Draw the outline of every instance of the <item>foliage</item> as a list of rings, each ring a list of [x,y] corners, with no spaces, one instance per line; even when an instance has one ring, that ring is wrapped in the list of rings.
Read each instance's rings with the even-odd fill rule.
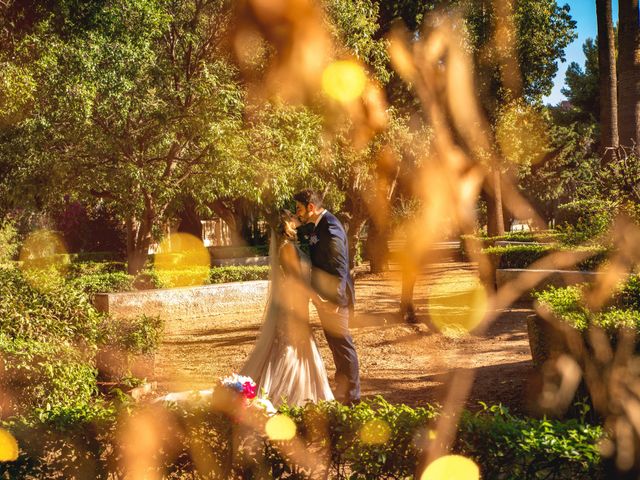
[[[131,319],[109,319],[103,322],[98,339],[100,345],[112,347],[124,352],[135,355],[141,355],[153,353],[158,347],[160,343],[163,326],[163,321],[158,317],[151,317],[144,315]]]
[[[377,33],[380,28],[378,6],[373,0],[325,0],[324,5],[331,20],[329,27],[334,36],[339,38],[346,48],[348,54],[354,55],[372,69],[377,80],[383,84],[388,83],[391,73],[387,49],[387,42]]]
[[[61,279],[47,282],[44,277],[52,272],[31,273],[27,277],[16,269],[2,268],[0,272],[0,341],[6,377],[11,389],[24,407],[35,408],[38,415],[45,415],[53,409],[60,407],[69,408],[88,403],[96,391],[95,367],[91,363],[96,351],[101,317],[89,303],[87,297],[80,291],[67,287]]]
[[[269,275],[269,266],[229,266],[227,267],[211,267],[209,274],[209,281],[211,284],[243,281],[262,280],[268,279]]]
[[[562,92],[571,104],[585,115],[587,120],[598,120],[600,115],[599,94],[599,75],[598,52],[598,42],[588,37],[583,45],[583,51],[585,58],[585,65],[584,70],[577,62],[572,62],[567,68],[565,80],[566,88],[562,88]],[[613,37],[617,38],[617,34]]]
[[[618,287],[613,296],[601,311],[593,312],[587,308],[584,300],[586,286],[582,285],[559,288],[550,287],[534,294],[539,303],[550,310],[556,316],[581,331],[586,331],[590,325],[596,325],[604,329],[613,341],[620,328],[640,329],[640,281],[637,275],[633,275]]]
[[[554,78],[558,70],[558,61],[565,61],[565,49],[576,37],[576,23],[571,17],[568,5],[559,6],[556,0],[527,0],[512,3],[513,7],[515,32],[515,52],[517,56],[517,63],[521,70],[522,86],[522,93],[527,102],[535,102],[551,92]],[[494,46],[495,54],[490,56],[484,55],[484,50],[494,38],[494,29],[497,28],[495,14],[490,4],[477,0],[468,1],[460,0],[459,3],[467,7],[465,18],[472,48],[477,57],[481,72],[481,90],[494,99],[510,99],[519,93],[500,91],[499,83],[500,70],[495,61],[501,54],[506,55],[510,54],[499,50],[508,48],[507,45]]]
[[[106,272],[104,273],[84,274],[70,280],[69,284],[74,288],[82,291],[90,297],[97,293],[118,292],[132,291],[134,288],[135,277],[124,272]]]
[[[595,478],[605,478],[599,464],[600,460],[597,444],[603,432],[600,427],[585,424],[583,420],[576,419],[561,421],[545,419],[519,418],[510,414],[506,408],[498,405],[489,407],[484,405],[483,410],[477,413],[464,412],[461,421],[460,434],[457,443],[457,448],[462,453],[474,458],[481,467],[482,478],[520,478],[525,479],[544,478],[555,479],[578,478],[586,479]]]
[[[328,447],[329,479],[386,479],[413,478],[422,449],[438,439],[430,436],[429,429],[439,414],[437,408],[429,406],[415,408],[390,404],[379,396],[354,407],[347,407],[332,401],[298,407],[282,407],[280,411],[291,418],[297,426],[297,438],[305,448],[316,453]],[[597,444],[603,432],[601,427],[588,425],[581,420],[564,421],[515,417],[502,406],[485,407],[477,413],[464,412],[460,419],[454,452],[473,458],[481,468],[482,478],[586,478],[602,478]],[[158,421],[169,421],[160,442],[170,442],[170,448],[157,449],[157,474],[165,478],[254,478],[261,474],[270,478],[304,479],[322,473],[307,471],[283,457],[281,448],[289,442],[270,442],[251,426],[241,426],[231,417],[204,404],[191,408],[176,407],[165,415],[157,415]],[[62,431],[59,424],[43,424],[41,428],[56,435],[43,435],[49,441],[25,442],[29,450],[22,450],[18,462],[0,465],[0,473],[21,472],[21,479],[31,475],[47,479],[54,471],[84,470],[91,479],[123,475],[117,442],[115,417],[111,414],[97,418],[93,429],[85,419],[69,422]],[[386,442],[368,443],[363,441],[363,428],[376,439],[376,432],[390,435]],[[35,431],[16,424],[13,429],[19,441],[29,439]],[[77,455],[78,445],[82,445],[83,454]],[[200,449],[196,454],[192,447],[195,443]]]
[[[212,267],[207,271],[207,267],[178,269],[171,271],[166,271],[160,272],[152,269],[146,270],[135,279],[134,286],[139,289],[158,288],[172,288],[177,285],[180,286],[195,286],[205,284],[212,284],[258,280],[266,280],[269,276],[269,266],[227,266],[225,267]]]
[[[158,319],[143,317],[130,321],[115,321],[97,312],[89,301],[89,297],[80,287],[82,283],[68,282],[54,269],[22,272],[14,268],[0,268],[0,351],[3,359],[2,374],[11,400],[7,411],[10,416],[21,416],[25,422],[56,421],[62,417],[77,419],[100,413],[106,406],[97,389],[95,357],[98,351],[104,348],[117,348],[129,354],[150,353],[157,347],[162,325]]]
[[[13,268],[0,268],[0,332],[12,339],[27,339],[45,342],[50,341],[65,342],[71,345],[95,345],[101,317],[90,304],[87,297],[80,291],[66,286],[63,280],[57,277],[50,271],[23,273]]]
[[[596,239],[596,238],[605,234],[611,226],[618,210],[618,206],[614,201],[597,198],[587,198],[589,199],[578,200],[559,206],[558,225],[558,229],[565,234],[565,242],[575,244]]]
[[[512,268],[521,269],[530,267],[536,261],[554,252],[563,251],[586,252],[590,257],[577,263],[575,268],[585,271],[590,271],[594,270],[608,258],[609,251],[606,247],[594,246],[574,247],[549,244],[535,244],[525,245],[511,245],[490,247],[483,249],[483,253],[498,258],[498,268]],[[548,268],[555,268],[553,264]]]
[[[9,221],[0,223],[0,264],[2,264],[14,260],[18,252],[19,247],[17,230],[13,222]]]

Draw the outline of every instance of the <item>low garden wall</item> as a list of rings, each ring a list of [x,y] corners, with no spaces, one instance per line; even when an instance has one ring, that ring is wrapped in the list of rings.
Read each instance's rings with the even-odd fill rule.
[[[239,306],[250,304],[263,304],[267,298],[268,281],[264,280],[252,281],[167,289],[159,289],[117,293],[99,293],[94,296],[93,303],[97,309],[108,314],[114,318],[130,318],[142,315],[153,316],[158,316],[164,319],[181,318],[188,318],[219,315],[228,310],[237,310]]]

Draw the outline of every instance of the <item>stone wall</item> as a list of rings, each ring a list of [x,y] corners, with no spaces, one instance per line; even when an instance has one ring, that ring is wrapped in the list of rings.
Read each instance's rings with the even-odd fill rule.
[[[242,310],[246,306],[262,308],[266,300],[268,289],[268,281],[264,280],[168,289],[161,289],[119,293],[97,294],[94,299],[94,304],[98,310],[105,312],[116,318],[129,318],[141,315],[158,316],[166,320],[171,319],[185,319],[198,317],[223,315],[227,312]]]

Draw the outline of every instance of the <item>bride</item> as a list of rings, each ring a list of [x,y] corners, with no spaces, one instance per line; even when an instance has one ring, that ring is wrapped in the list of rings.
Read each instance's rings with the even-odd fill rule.
[[[333,400],[333,396],[323,362],[309,325],[309,299],[315,294],[311,289],[309,281],[310,267],[307,257],[299,248],[296,241],[296,228],[301,225],[297,217],[287,210],[282,210],[280,214],[280,225],[272,243],[270,255],[271,260],[271,282],[269,296],[264,312],[263,323],[253,350],[241,370],[241,374],[250,376],[276,407],[285,402],[290,405],[302,405],[308,401]]]

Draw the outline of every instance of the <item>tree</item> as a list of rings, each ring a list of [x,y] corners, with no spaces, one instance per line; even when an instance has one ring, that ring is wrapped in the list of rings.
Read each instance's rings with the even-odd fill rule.
[[[640,45],[639,4],[638,0],[619,0],[619,31],[618,86],[618,119],[620,144],[626,146],[633,146],[640,155]]]
[[[233,156],[235,144],[231,141],[241,126],[243,95],[235,76],[235,69],[222,49],[230,14],[223,1],[200,1],[142,2],[123,0],[111,3],[94,2],[90,20],[77,25],[75,15],[66,11],[60,21],[70,30],[80,30],[76,35],[58,35],[51,22],[44,21],[40,28],[51,48],[46,67],[39,70],[38,84],[43,87],[31,118],[20,126],[20,138],[33,140],[38,149],[32,151],[55,179],[54,186],[88,202],[101,199],[116,212],[126,228],[128,267],[133,274],[144,266],[154,231],[158,232],[185,184],[192,177],[204,178],[216,169],[226,156]],[[30,157],[23,155],[14,170],[21,171]]]
[[[594,122],[600,119],[600,85],[599,54],[599,42],[588,37],[582,47],[585,57],[585,64],[584,69],[576,62],[572,62],[567,69],[565,79],[565,87],[563,87],[562,92],[573,106],[581,112],[584,121]]]
[[[611,0],[596,0],[596,4],[598,27],[598,56],[600,100],[599,104],[601,133],[601,153],[605,153],[606,147],[618,147],[617,90],[617,84],[614,31],[613,26]]]

